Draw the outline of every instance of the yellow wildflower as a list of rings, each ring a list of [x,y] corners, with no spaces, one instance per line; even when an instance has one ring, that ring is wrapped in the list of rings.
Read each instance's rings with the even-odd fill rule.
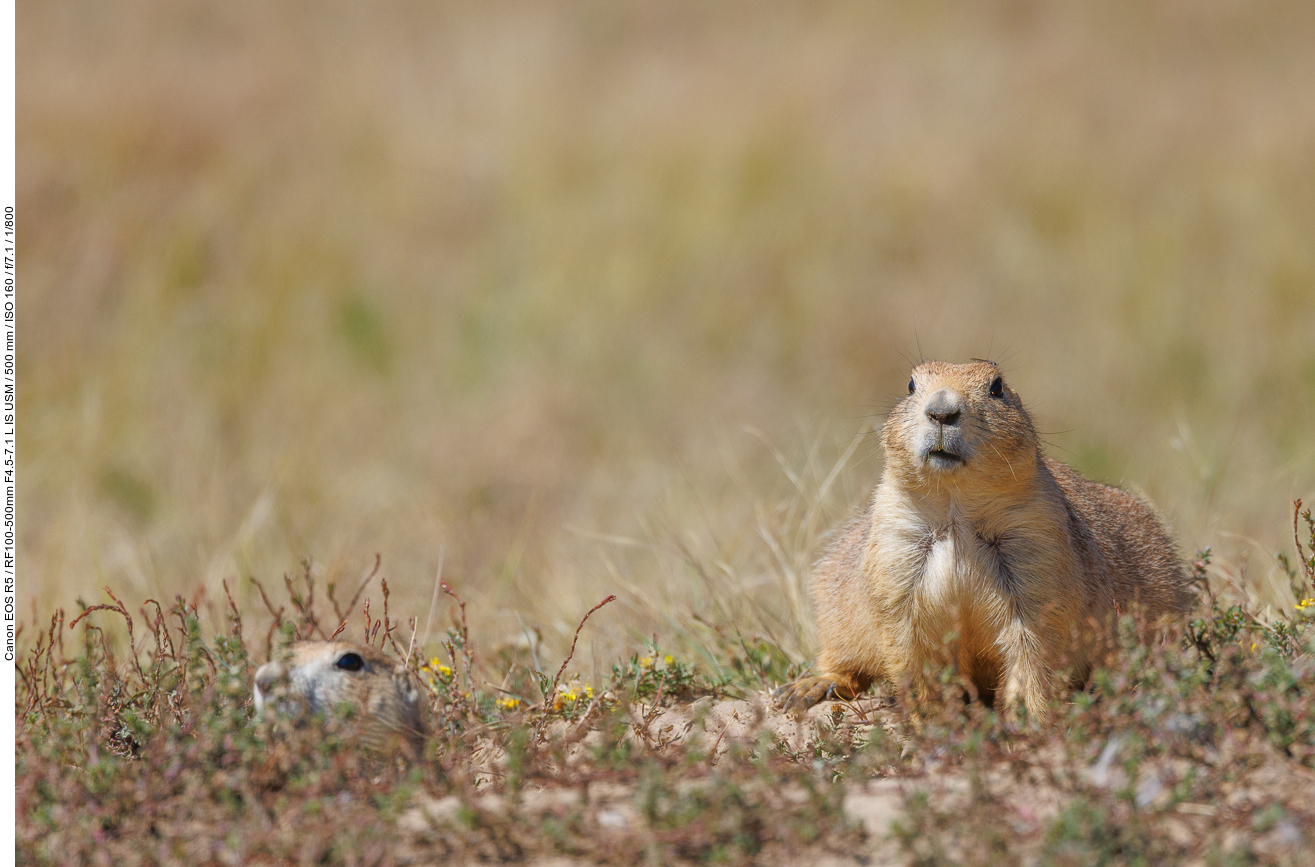
[[[671,666],[674,662],[674,658],[670,655],[666,655],[664,658],[664,662],[665,666]]]
[[[453,676],[453,670],[449,665],[442,663],[439,658],[435,657],[428,661],[426,667],[438,675],[441,680],[448,682],[452,680]]]
[[[496,705],[500,708],[509,711],[516,710],[521,705],[521,701],[517,698],[504,696],[497,699]]]
[[[573,680],[562,685],[553,700],[553,709],[559,711],[566,707],[583,707],[576,704],[582,700],[592,699],[594,692],[593,687],[582,684],[579,680]]]
[[[639,663],[642,667],[647,668],[653,667],[655,661],[653,657],[644,656],[639,659]]]
[[[1307,598],[1296,603],[1296,609],[1300,612],[1304,612],[1309,608],[1315,608],[1315,598]]]

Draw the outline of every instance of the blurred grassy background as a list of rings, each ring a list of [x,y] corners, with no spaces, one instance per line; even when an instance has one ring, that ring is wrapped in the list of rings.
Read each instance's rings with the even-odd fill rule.
[[[1145,489],[1170,517],[1187,552],[1212,544],[1218,569],[1283,602],[1272,552],[1290,547],[1290,499],[1315,492],[1315,8],[1307,0],[1047,3],[683,2],[284,3],[44,0],[19,6],[21,590],[39,613],[121,587],[130,604],[254,574],[271,586],[309,556],[324,579],[352,585],[381,552],[396,612],[428,613],[440,556],[482,636],[505,637],[533,623],[560,649],[583,612],[609,591],[623,595],[584,636],[604,655],[642,635],[688,630],[691,613],[771,634],[803,654],[811,627],[799,606],[800,579],[824,529],[858,503],[881,467],[872,440],[847,448],[902,393],[911,357],[996,357],[1032,406],[1054,455],[1099,478]]]

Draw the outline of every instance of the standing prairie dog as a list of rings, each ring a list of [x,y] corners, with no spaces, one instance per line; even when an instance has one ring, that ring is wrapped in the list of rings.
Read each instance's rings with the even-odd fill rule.
[[[279,656],[259,668],[255,674],[254,700],[258,714],[269,704],[280,710],[287,706],[294,710],[328,714],[346,706],[351,710],[362,744],[373,751],[383,754],[400,746],[413,760],[422,756],[426,733],[420,689],[408,668],[372,647],[342,641],[301,641],[290,646]]]
[[[1150,618],[1187,611],[1192,601],[1187,578],[1162,519],[1138,496],[1087,479],[1040,453],[1037,431],[1016,392],[1005,383],[996,363],[979,361],[966,365],[927,361],[913,370],[908,395],[894,408],[881,431],[886,466],[867,509],[849,523],[813,571],[811,588],[821,649],[814,675],[781,687],[778,697],[795,713],[832,697],[852,698],[880,679],[919,683],[927,670],[955,666],[987,704],[995,704],[998,693],[1009,708],[1024,706],[1033,720],[1043,720],[1062,671],[1072,686],[1080,685],[1111,647],[1117,614],[1136,610]]]

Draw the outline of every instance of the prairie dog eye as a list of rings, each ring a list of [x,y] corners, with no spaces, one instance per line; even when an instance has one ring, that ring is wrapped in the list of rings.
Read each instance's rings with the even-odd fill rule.
[[[908,390],[910,394],[914,393],[916,388],[914,379],[912,377],[908,384]]]
[[[992,380],[989,389],[989,393],[992,397],[999,398],[1003,396],[1003,382],[1001,377],[997,376]]]
[[[359,654],[352,652],[348,652],[339,657],[335,664],[337,668],[347,671],[352,672],[360,671],[363,667],[364,663],[362,658]]]

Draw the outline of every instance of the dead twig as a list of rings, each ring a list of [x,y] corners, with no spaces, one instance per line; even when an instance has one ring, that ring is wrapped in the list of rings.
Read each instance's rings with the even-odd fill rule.
[[[384,638],[392,645],[394,652],[404,656],[400,647],[392,634],[399,624],[390,621],[388,604],[389,600],[389,590],[386,580],[381,580],[381,586],[383,595],[384,613],[383,619],[384,627]]]
[[[230,618],[233,624],[232,634],[241,644],[242,632],[242,621],[239,609],[234,600],[226,579],[222,579],[221,582],[229,604]]]
[[[1315,554],[1314,549],[1309,559],[1305,553],[1299,535],[1299,521],[1303,500],[1299,498],[1294,501],[1293,530],[1294,542],[1302,572],[1307,581],[1311,586],[1312,592],[1315,593]],[[1315,545],[1315,525],[1312,521],[1311,513],[1308,509],[1304,516],[1312,528],[1312,540]]]
[[[575,631],[570,650],[554,677],[550,688],[545,697],[545,709],[551,709],[554,704],[561,676],[573,657],[581,630],[590,616],[598,610],[616,599],[616,595],[609,595],[585,614]]]
[[[470,647],[468,628],[466,618],[466,604],[452,589],[445,581],[440,581],[440,589],[458,602],[460,613],[460,620],[461,648],[464,665],[464,674],[468,688],[468,693],[473,696],[474,690],[472,670],[473,664],[473,652]],[[448,655],[452,655],[450,646]],[[455,667],[455,657],[452,663]]]
[[[354,609],[356,603],[366,587],[378,572],[381,566],[381,554],[377,552],[375,556],[375,561],[371,570],[360,583],[356,592],[345,608],[348,613]],[[327,591],[336,615],[340,621],[347,619],[334,596],[334,584],[328,584]]]
[[[272,656],[272,634],[281,626],[285,607],[281,606],[276,610],[270,601],[261,582],[252,576],[250,580],[257,588],[264,604],[273,617],[273,621],[267,633],[265,640],[265,654],[267,659]]]
[[[138,659],[136,651],[132,618],[124,605],[107,586],[103,588],[116,605],[95,605],[86,609],[70,624],[71,628],[93,611],[102,610],[114,611],[122,615],[126,621],[129,638],[129,651],[143,687],[147,685],[146,677]]]

